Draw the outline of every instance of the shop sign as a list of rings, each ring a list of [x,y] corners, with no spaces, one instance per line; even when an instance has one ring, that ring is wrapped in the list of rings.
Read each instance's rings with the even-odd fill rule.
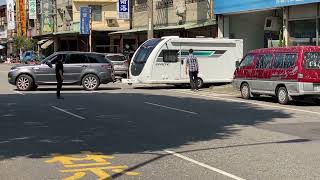
[[[90,25],[91,15],[91,11],[90,7],[82,6],[84,7],[80,7],[80,34],[84,34],[86,35],[90,34]]]
[[[36,0],[29,0],[29,19],[37,19],[36,8]]]
[[[267,9],[280,7],[287,6],[305,4],[311,3],[320,2],[320,0],[232,0],[228,1],[222,0],[215,0],[214,5],[215,5],[214,12],[216,14],[223,14],[240,12],[245,11],[249,11],[263,9]]]
[[[41,9],[42,13],[41,20],[41,29],[43,33],[52,33],[53,31],[54,20],[53,19],[53,4],[52,0],[42,0],[42,5]]]
[[[118,0],[117,6],[119,7],[117,7],[118,13],[118,19],[124,19],[128,20],[130,18],[129,11],[129,0]]]
[[[19,19],[20,17],[19,21],[20,20],[19,24],[21,25],[20,28],[19,33],[20,31],[22,36],[27,36],[27,32],[26,19],[25,4],[25,0],[19,0]]]
[[[15,28],[15,17],[14,2],[13,0],[7,0],[7,25],[8,30],[14,30]]]

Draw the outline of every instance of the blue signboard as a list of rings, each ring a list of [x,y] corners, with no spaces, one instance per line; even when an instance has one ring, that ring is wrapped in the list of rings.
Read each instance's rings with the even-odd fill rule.
[[[121,19],[128,19],[130,18],[129,13],[129,0],[118,0],[118,18]]]
[[[273,8],[287,6],[303,4],[311,3],[320,2],[320,0],[227,0],[229,1],[223,0],[215,0],[214,5],[215,5],[214,12],[216,14],[221,14],[234,13],[238,12],[255,10]]]
[[[80,34],[84,34],[86,35],[90,34],[90,21],[91,15],[90,17],[91,9],[88,7],[80,7]]]

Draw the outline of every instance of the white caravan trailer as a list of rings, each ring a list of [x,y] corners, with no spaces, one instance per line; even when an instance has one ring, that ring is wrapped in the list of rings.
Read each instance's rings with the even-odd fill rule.
[[[138,48],[133,57],[129,69],[129,79],[122,79],[122,82],[130,84],[134,83],[153,84],[172,84],[176,85],[189,83],[189,76],[185,72],[186,63],[185,59],[188,55],[189,48],[194,50],[194,55],[198,58],[199,66],[199,75],[198,85],[201,86],[207,83],[214,83],[231,82],[233,78],[233,74],[235,69],[235,63],[243,57],[243,41],[238,39],[225,39],[203,38],[190,38],[168,37],[164,37],[160,39],[151,39],[146,41]]]

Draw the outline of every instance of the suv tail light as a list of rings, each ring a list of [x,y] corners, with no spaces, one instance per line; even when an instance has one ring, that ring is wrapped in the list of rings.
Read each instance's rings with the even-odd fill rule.
[[[106,65],[101,65],[101,67],[109,70],[112,70],[112,65],[110,64],[104,64]]]

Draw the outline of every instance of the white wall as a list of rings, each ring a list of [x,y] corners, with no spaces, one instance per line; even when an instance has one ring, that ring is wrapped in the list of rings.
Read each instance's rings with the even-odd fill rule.
[[[263,11],[259,12],[253,12],[241,14],[232,15],[228,16],[229,18],[229,38],[236,39],[243,39],[244,47],[244,53],[246,53],[251,50],[261,48],[265,47],[264,46],[264,28],[265,18],[271,16],[273,11]],[[227,37],[227,34],[223,36]],[[227,32],[226,30],[223,32]]]

